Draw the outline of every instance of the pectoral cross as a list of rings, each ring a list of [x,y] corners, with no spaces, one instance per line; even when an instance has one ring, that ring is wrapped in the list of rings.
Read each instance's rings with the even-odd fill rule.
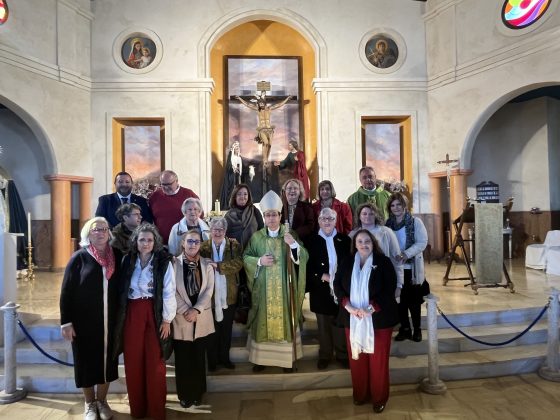
[[[451,165],[452,163],[459,162],[459,159],[451,159],[450,160],[449,155],[447,152],[445,160],[437,161],[438,164],[445,164],[446,166],[447,190],[448,189],[450,189],[450,185]]]

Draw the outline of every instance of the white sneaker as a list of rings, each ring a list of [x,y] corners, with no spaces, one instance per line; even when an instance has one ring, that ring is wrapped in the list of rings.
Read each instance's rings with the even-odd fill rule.
[[[108,420],[112,418],[113,417],[113,413],[106,400],[104,401],[99,401],[99,400],[95,403],[97,403],[97,409],[99,413],[99,417],[103,420]]]
[[[84,420],[97,420],[97,406],[96,401],[93,401],[89,403],[85,401],[85,405]]]

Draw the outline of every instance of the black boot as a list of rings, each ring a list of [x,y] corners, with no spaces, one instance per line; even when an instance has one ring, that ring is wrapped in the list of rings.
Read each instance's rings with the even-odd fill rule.
[[[421,342],[422,340],[422,336],[421,329],[419,328],[415,328],[412,336],[412,340],[416,342]]]
[[[409,327],[404,329],[399,329],[399,331],[397,335],[395,337],[395,341],[403,341],[406,339],[412,339],[412,332]]]

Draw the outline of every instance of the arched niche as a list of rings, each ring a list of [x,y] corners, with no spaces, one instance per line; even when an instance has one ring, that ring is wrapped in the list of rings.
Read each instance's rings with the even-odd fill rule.
[[[311,183],[311,194],[314,195],[314,185],[318,183],[317,144],[317,111],[316,98],[312,88],[312,80],[317,77],[316,52],[314,47],[305,36],[291,26],[282,22],[270,20],[251,20],[232,27],[214,40],[212,47],[209,52],[209,74],[215,83],[215,87],[210,100],[211,127],[212,181],[213,200],[219,197],[223,173],[224,161],[227,154],[226,149],[228,145],[224,143],[224,84],[226,75],[224,73],[224,57],[229,55],[244,56],[301,56],[301,76],[303,103],[303,129],[305,137],[304,150]]]

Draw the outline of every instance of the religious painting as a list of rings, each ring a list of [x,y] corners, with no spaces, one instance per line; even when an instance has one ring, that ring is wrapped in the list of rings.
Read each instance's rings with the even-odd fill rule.
[[[402,160],[402,145],[401,124],[397,123],[367,123],[364,127],[364,165],[374,167],[378,179],[391,184],[404,179]]]
[[[123,170],[131,174],[134,181],[135,194],[140,189],[155,185],[159,183],[159,176],[163,168],[163,156],[164,156],[162,127],[159,125],[125,125],[122,130],[122,166]]]
[[[395,41],[387,35],[383,34],[376,34],[369,39],[365,45],[365,56],[370,63],[377,68],[384,69],[391,67],[396,63],[399,56],[399,50]]]
[[[503,5],[502,10],[502,20],[505,26],[511,29],[521,29],[530,26],[542,17],[546,12],[551,2],[550,0],[506,0]]]
[[[129,37],[123,44],[121,50],[121,57],[123,62],[129,67],[135,69],[143,69],[148,67],[154,60],[157,54],[156,44],[148,37],[135,36],[133,37]]]
[[[301,150],[303,146],[303,133],[301,115],[300,91],[301,81],[301,57],[225,56],[224,61],[226,80],[224,88],[224,166],[229,167],[226,161],[233,145],[241,159],[241,180],[250,185],[254,200],[258,202],[264,193],[271,188],[279,193],[282,182],[292,177],[293,168],[280,169],[274,163],[284,160],[290,151],[288,142],[295,141]]]

